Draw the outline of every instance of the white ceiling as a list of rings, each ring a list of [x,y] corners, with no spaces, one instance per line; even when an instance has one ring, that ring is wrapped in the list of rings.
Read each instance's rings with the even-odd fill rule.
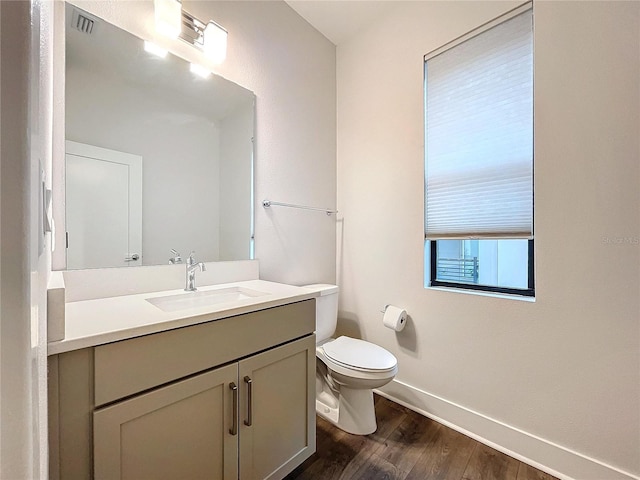
[[[337,45],[347,40],[371,23],[385,14],[394,6],[395,1],[391,0],[285,0],[294,10],[333,43]]]

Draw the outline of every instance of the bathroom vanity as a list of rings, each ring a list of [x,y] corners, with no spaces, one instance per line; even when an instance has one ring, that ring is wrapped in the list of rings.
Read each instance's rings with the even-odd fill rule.
[[[135,35],[107,21],[111,19],[137,26],[129,6],[115,9],[104,2],[81,2],[87,10],[60,1],[55,7],[57,46],[64,50],[65,70],[54,80],[54,96],[65,100],[56,104],[56,119],[65,123],[59,143],[67,148],[54,153],[52,210],[57,230],[48,295],[49,433],[50,479],[281,479],[315,451],[315,293],[301,288],[259,280],[257,261],[253,260],[253,176],[255,109],[255,93],[217,75],[195,79],[189,70],[195,55],[178,44],[163,43],[173,52],[161,59],[148,50],[144,40],[155,40],[155,32],[147,30],[146,13],[153,17],[151,2],[136,5],[141,18]],[[198,292],[184,293],[185,265],[178,265],[181,254],[195,250],[208,269],[197,273]],[[195,285],[187,267],[187,289]]]
[[[166,312],[148,300],[165,297],[169,305],[178,294],[141,294],[67,303],[67,334],[64,340],[50,343],[49,371],[50,449],[50,478],[168,479],[183,478],[249,479],[282,478],[315,452],[315,295],[298,288],[256,280],[237,284],[206,287],[202,290],[226,294],[244,283],[269,293],[261,296]],[[102,320],[122,313],[137,314],[138,325],[113,330]],[[92,310],[95,318],[80,318]],[[158,322],[150,321],[155,314]]]

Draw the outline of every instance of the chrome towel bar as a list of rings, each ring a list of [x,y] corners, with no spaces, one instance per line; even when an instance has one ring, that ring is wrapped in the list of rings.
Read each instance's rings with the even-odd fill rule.
[[[293,204],[278,202],[267,200],[263,200],[262,204],[264,208],[268,208],[272,206],[281,206],[302,209],[317,211],[323,211],[328,215],[337,214],[338,212],[337,210],[333,210],[325,208],[321,208],[313,207],[302,205]]]

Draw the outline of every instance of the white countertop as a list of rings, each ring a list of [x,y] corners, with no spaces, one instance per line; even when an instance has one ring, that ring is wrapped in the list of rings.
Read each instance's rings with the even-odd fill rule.
[[[261,296],[201,307],[192,308],[166,313],[146,300],[150,298],[184,294],[184,290],[174,290],[70,302],[65,304],[65,336],[63,340],[48,343],[48,354],[52,355],[79,349],[197,324],[283,305],[317,297],[318,293],[299,287],[260,280],[238,282],[198,287],[198,293],[237,286],[268,293]]]

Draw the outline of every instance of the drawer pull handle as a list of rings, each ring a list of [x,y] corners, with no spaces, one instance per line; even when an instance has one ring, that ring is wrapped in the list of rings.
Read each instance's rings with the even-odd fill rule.
[[[244,381],[247,385],[247,419],[243,422],[247,426],[252,426],[252,380],[249,376],[245,376]]]
[[[229,387],[232,391],[233,416],[232,423],[232,427],[229,431],[231,435],[235,436],[238,432],[238,386],[233,382],[229,384]]]

